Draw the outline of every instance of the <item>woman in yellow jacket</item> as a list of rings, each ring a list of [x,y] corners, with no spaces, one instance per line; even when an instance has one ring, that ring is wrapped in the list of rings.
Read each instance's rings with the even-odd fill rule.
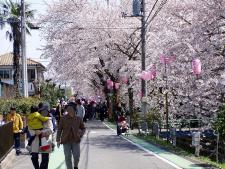
[[[41,115],[38,111],[38,107],[36,106],[31,106],[31,111],[29,115],[28,116],[28,128],[29,130],[31,135],[26,148],[29,150],[27,151],[31,151],[31,147],[30,147],[36,136],[36,131],[40,130],[40,132],[43,128],[43,122],[47,122],[50,118],[51,117],[45,117]],[[41,140],[42,136],[41,134],[37,137],[39,137],[39,143],[40,145],[38,146],[41,146]]]
[[[21,153],[20,148],[20,134],[23,128],[23,122],[21,117],[17,112],[16,114],[16,109],[15,107],[11,107],[10,111],[6,118],[6,122],[11,122],[12,120],[13,124],[13,128],[14,140],[14,146],[16,150],[16,154],[19,155]]]

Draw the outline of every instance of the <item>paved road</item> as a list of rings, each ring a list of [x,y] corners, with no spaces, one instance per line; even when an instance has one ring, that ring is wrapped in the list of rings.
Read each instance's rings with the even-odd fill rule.
[[[195,169],[199,169],[204,168],[198,166],[191,162],[183,158],[168,152],[157,147],[153,145],[147,143],[133,136],[129,136],[129,139],[136,143],[134,144],[128,141],[123,138],[116,135],[115,132],[106,127],[102,122],[98,121],[89,121],[86,125],[87,129],[86,133],[82,140],[81,145],[81,156],[79,165],[79,169],[172,169],[176,168]],[[50,155],[49,169],[66,169],[63,151],[62,145],[58,150],[58,148]],[[23,155],[17,156],[13,163],[13,167],[10,169],[32,169],[33,167],[29,155]],[[142,148],[149,151],[145,151],[141,149]],[[136,144],[141,148],[138,148],[135,144]],[[111,127],[116,127],[112,125]]]
[[[79,167],[79,169],[174,169],[175,167],[170,166],[170,165],[151,154],[145,152],[129,142],[118,136],[112,131],[106,127],[100,122],[92,121],[87,124],[87,130],[86,134],[83,139],[81,146],[81,150],[82,152]],[[52,169],[65,169],[65,166],[63,157],[62,148],[61,148],[52,155],[49,168]]]

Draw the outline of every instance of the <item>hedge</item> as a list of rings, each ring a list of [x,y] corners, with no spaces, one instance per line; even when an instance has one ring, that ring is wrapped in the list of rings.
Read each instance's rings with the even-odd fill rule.
[[[4,113],[2,114],[8,113],[10,109],[12,106],[16,107],[18,113],[27,114],[30,112],[30,107],[33,105],[38,105],[41,101],[40,99],[32,97],[28,97],[28,98],[9,99],[10,100],[0,99],[0,113]]]

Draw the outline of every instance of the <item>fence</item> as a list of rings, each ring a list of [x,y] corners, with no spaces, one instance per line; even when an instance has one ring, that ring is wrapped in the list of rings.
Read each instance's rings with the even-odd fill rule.
[[[194,147],[191,146],[192,142],[192,137],[190,136],[186,136],[184,137],[177,137],[176,140],[176,146],[177,146],[193,154],[194,154],[195,150]]]
[[[169,127],[175,127],[180,130],[184,129],[185,130],[189,129],[188,130],[190,131],[194,129],[195,130],[197,128],[204,127],[208,127],[206,128],[210,127],[207,125],[210,125],[213,120],[213,119],[204,120],[202,119],[179,119],[177,120],[169,120]],[[167,125],[165,120],[164,119],[160,125],[160,129],[166,129]]]
[[[173,126],[178,128],[179,129],[176,133],[176,146],[181,148],[193,154],[195,153],[195,148],[192,144],[192,132],[195,131],[199,131],[200,126],[201,127],[205,127],[205,129],[201,134],[200,143],[201,147],[200,151],[200,155],[208,157],[212,159],[213,160],[220,162],[225,162],[225,141],[221,139],[223,138],[217,139],[217,135],[214,132],[210,126],[210,125],[213,120],[209,119],[208,121],[204,121],[201,119],[189,119],[187,120],[174,120],[173,122],[169,121],[169,127]],[[171,132],[168,132],[164,129],[166,129],[166,122],[162,120],[159,136],[164,139],[167,138],[171,140],[172,142]],[[152,135],[157,135],[155,134],[158,129],[156,131],[153,124],[152,131]],[[184,128],[184,130],[181,129]]]
[[[11,122],[9,123],[7,123],[1,126],[0,127],[0,162],[2,161],[7,154],[11,149],[13,146],[13,123]]]
[[[201,139],[200,144],[202,147],[200,150],[200,155],[209,157],[210,158],[214,160],[216,160],[217,152],[218,154],[218,159],[220,162],[224,162],[225,160],[225,148],[224,150],[225,145],[223,141],[220,140],[218,146],[218,153],[217,150],[217,143],[216,136],[214,135],[210,135],[206,136],[201,136]],[[192,137],[187,135],[183,135],[185,136],[178,136],[176,139],[176,145],[181,148],[185,149],[187,152],[187,150],[192,153],[194,154],[194,150],[195,151],[193,146],[191,146],[192,142]]]
[[[0,98],[8,99],[13,98],[15,94],[14,93],[13,85],[10,85],[6,83],[0,82]]]
[[[223,162],[225,161],[225,151],[224,147],[225,147],[224,141],[220,140],[218,143],[218,152],[217,151],[217,140],[215,136],[213,137],[209,137],[201,138],[201,143],[202,147],[200,151],[201,155],[207,156],[214,160],[216,160],[217,156],[218,153],[218,155],[218,161]]]

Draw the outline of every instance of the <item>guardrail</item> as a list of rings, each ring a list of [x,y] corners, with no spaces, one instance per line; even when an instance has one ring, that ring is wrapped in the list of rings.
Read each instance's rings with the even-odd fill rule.
[[[13,146],[14,141],[13,140],[13,122],[10,122],[5,124],[1,126],[0,127],[0,162],[1,162],[12,148]]]

